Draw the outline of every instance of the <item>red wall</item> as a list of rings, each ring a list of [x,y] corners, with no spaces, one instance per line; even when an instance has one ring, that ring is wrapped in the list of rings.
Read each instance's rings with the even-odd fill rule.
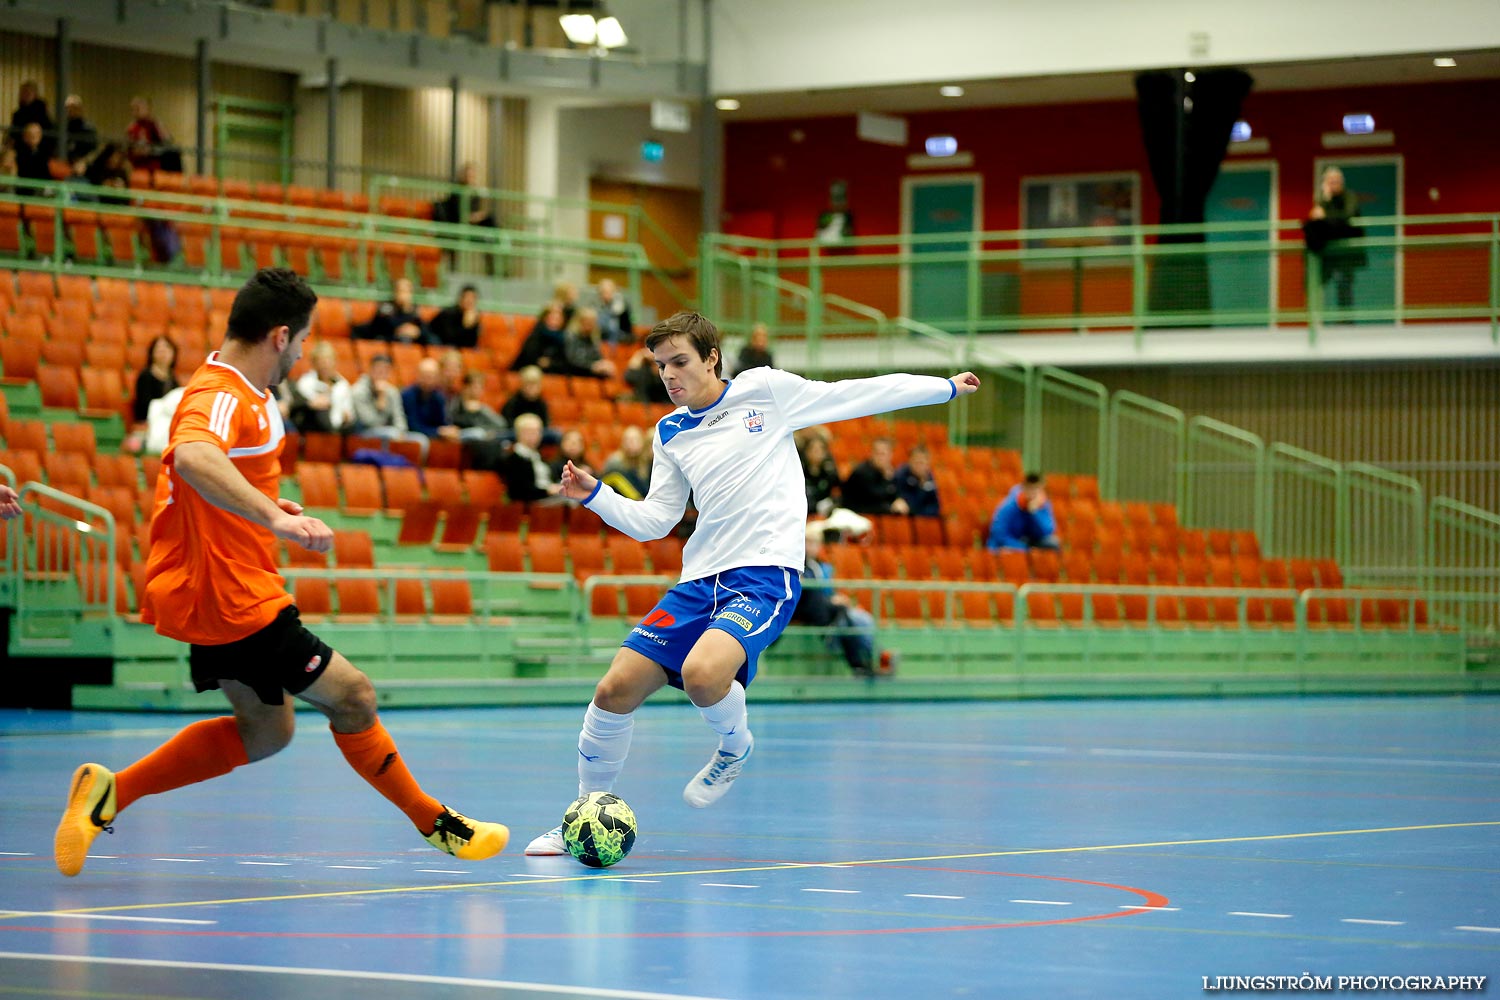
[[[927,112],[908,115],[910,145],[905,150],[858,140],[853,116],[727,124],[724,183],[725,231],[747,235],[792,239],[811,237],[818,215],[828,208],[829,183],[840,178],[847,183],[849,204],[859,236],[900,232],[901,178],[940,172],[909,170],[905,161],[930,135],[952,134],[975,163],[959,171],[983,174],[984,228],[992,230],[1019,228],[1019,184],[1024,176],[1133,170],[1141,175],[1142,222],[1157,222],[1159,203],[1149,173],[1133,100],[1082,104]],[[1250,94],[1242,114],[1272,147],[1263,157],[1279,162],[1281,217],[1303,218],[1312,203],[1315,158],[1332,154],[1344,157],[1400,154],[1404,159],[1406,213],[1500,212],[1500,132],[1492,127],[1493,110],[1500,106],[1500,80]],[[1395,132],[1395,146],[1323,151],[1320,134],[1339,130],[1343,113],[1371,112],[1378,128]],[[1439,189],[1440,201],[1429,199],[1430,188]]]

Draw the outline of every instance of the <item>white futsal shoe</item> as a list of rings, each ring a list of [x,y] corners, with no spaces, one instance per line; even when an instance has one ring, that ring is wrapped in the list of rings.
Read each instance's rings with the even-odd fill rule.
[[[565,855],[569,853],[566,846],[561,826],[560,825],[534,839],[529,843],[524,852],[525,856],[550,856]]]
[[[720,799],[739,776],[744,764],[753,751],[754,743],[753,738],[743,755],[736,756],[717,749],[711,761],[684,787],[683,796],[686,803],[696,808],[705,808]]]

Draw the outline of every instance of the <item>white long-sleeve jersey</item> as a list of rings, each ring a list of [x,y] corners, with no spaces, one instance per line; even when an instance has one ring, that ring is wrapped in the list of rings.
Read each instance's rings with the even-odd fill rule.
[[[682,581],[701,579],[738,566],[780,566],[800,571],[805,561],[806,506],[804,476],[792,432],[809,426],[951,400],[958,392],[951,380],[932,376],[897,374],[829,383],[812,381],[778,369],[756,368],[741,373],[726,385],[719,399],[700,411],[680,407],[658,421],[653,439],[654,461],[648,495],[640,501],[628,500],[601,482],[584,503],[607,523],[641,542],[662,537],[681,520],[690,492],[698,510],[696,529],[684,548]]]

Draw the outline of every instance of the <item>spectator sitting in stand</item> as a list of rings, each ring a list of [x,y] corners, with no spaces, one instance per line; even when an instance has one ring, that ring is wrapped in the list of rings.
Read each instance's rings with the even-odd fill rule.
[[[478,441],[498,439],[510,428],[509,422],[484,401],[485,375],[479,371],[471,371],[466,375],[460,392],[449,400],[447,423],[459,429],[461,441]]]
[[[636,340],[629,304],[612,279],[601,279],[597,286],[598,306],[598,323],[602,342],[614,344],[634,344]]]
[[[1041,548],[1060,549],[1054,511],[1043,487],[1040,475],[1033,473],[1027,475],[1021,485],[1013,487],[996,510],[991,523],[987,543],[989,550]]]
[[[896,470],[895,478],[901,498],[905,501],[910,515],[936,517],[941,516],[940,503],[933,472],[930,454],[925,446],[917,445],[908,454],[907,463]]]
[[[580,469],[591,475],[595,475],[595,470],[586,458],[586,441],[581,431],[575,428],[564,432],[562,436],[557,457],[549,464],[554,479],[560,482],[563,468],[570,460],[576,469]]]
[[[747,342],[740,350],[737,359],[737,373],[759,367],[774,367],[773,357],[769,347],[769,333],[765,323],[756,323],[752,328]]]
[[[48,181],[52,180],[50,162],[53,156],[52,142],[43,135],[43,126],[32,121],[23,127],[20,141],[15,148],[17,163],[17,176],[25,180]],[[41,194],[37,189],[31,188],[29,194]]]
[[[602,481],[628,499],[639,500],[645,497],[650,487],[653,452],[645,434],[638,426],[627,426],[623,431],[619,449],[609,457],[603,469]]]
[[[15,184],[11,182],[17,177],[17,167],[15,149],[8,147],[0,148],[0,178],[6,178],[4,182],[0,184],[0,189],[8,193],[15,191]]]
[[[567,324],[571,322],[578,305],[579,293],[577,288],[573,283],[564,281],[555,284],[552,298],[539,315],[544,315],[555,302],[562,310],[563,314],[562,328],[566,328]]]
[[[603,357],[599,341],[599,332],[596,311],[590,307],[577,310],[564,338],[563,353],[563,363],[552,370],[562,374],[603,379],[611,377],[615,372],[614,365]]]
[[[861,514],[909,514],[907,502],[902,498],[894,476],[893,445],[888,438],[878,438],[872,441],[869,458],[854,468],[842,486],[842,498],[845,507]]]
[[[534,366],[523,369],[520,373],[520,383],[517,390],[502,407],[501,414],[513,428],[521,414],[529,413],[537,415],[546,427],[550,422],[547,402],[542,396],[543,384],[543,373],[540,368]]]
[[[414,298],[413,284],[406,278],[397,278],[392,287],[392,298],[380,305],[371,321],[353,328],[352,336],[357,339],[369,339],[400,343],[411,343],[429,345],[437,342],[418,313]]]
[[[138,426],[147,422],[150,402],[164,396],[179,385],[175,370],[179,350],[174,341],[165,336],[156,336],[150,343],[147,356],[147,364],[137,376],[132,413],[134,421]]]
[[[661,378],[654,354],[643,346],[638,348],[628,363],[624,376],[625,382],[632,387],[635,400],[649,404],[669,404],[671,400],[665,384]]]
[[[409,432],[401,392],[393,380],[392,360],[386,355],[377,355],[371,359],[366,373],[357,380],[351,392],[355,423],[353,428],[357,434],[395,440],[410,440],[425,444],[427,437]]]
[[[18,105],[12,114],[7,139],[10,144],[15,145],[20,142],[22,130],[29,124],[38,124],[46,134],[53,131],[54,125],[45,100],[40,96],[38,84],[31,79],[21,83],[18,93]]]
[[[311,368],[295,381],[297,396],[291,416],[293,423],[301,433],[346,433],[354,426],[353,387],[337,370],[337,355],[332,343],[325,340],[315,346],[310,355]]]
[[[803,571],[804,586],[792,617],[794,621],[816,627],[829,629],[827,644],[830,649],[840,651],[855,676],[868,678],[876,674],[874,618],[872,614],[853,601],[849,596],[829,587],[805,585],[807,581],[833,580],[833,567],[822,559],[825,542],[837,540],[840,532],[831,530],[824,521],[812,521],[807,524],[805,565]],[[878,669],[882,677],[893,674],[896,660],[893,653],[886,651],[880,655]]]
[[[837,467],[830,455],[826,441],[820,435],[809,435],[804,441],[801,452],[808,512],[826,514],[835,504],[833,493],[839,489],[840,482]]]
[[[461,391],[449,399],[447,423],[459,429],[459,435],[469,455],[471,466],[481,469],[496,469],[503,453],[502,442],[507,436],[510,424],[483,400],[485,377],[484,372],[472,371],[466,375]]]
[[[129,187],[130,171],[128,157],[123,147],[113,142],[104,144],[89,161],[84,171],[84,178],[87,183],[97,186],[124,189]],[[125,197],[98,196],[98,201],[106,203],[126,203],[129,199]],[[84,196],[80,194],[80,200],[86,200]]]
[[[431,332],[438,343],[457,348],[473,348],[477,346],[480,330],[480,320],[477,288],[470,283],[461,289],[457,303],[443,309],[435,315],[430,325]]]
[[[63,138],[65,144],[64,157],[75,175],[82,175],[85,171],[90,156],[99,146],[99,137],[97,129],[85,118],[82,100],[78,95],[70,95],[65,102],[65,130]]]
[[[416,381],[401,392],[401,396],[408,429],[429,438],[440,437],[450,440],[460,440],[460,429],[448,422],[448,400],[441,387],[441,367],[436,359],[424,358],[418,363]]]
[[[170,136],[152,115],[150,101],[140,96],[131,99],[130,107],[133,120],[127,128],[126,137],[128,142],[130,163],[137,169],[153,171],[170,169],[174,165],[166,161],[167,148],[171,142]],[[179,162],[175,167],[179,172],[181,167]]]
[[[511,370],[520,371],[533,366],[546,371],[556,371],[564,362],[564,344],[567,325],[566,314],[561,304],[554,301],[547,307],[533,326],[511,366]]]
[[[468,373],[463,353],[457,349],[451,348],[441,354],[439,360],[439,386],[450,401],[459,395],[463,390]]]
[[[509,500],[513,502],[530,502],[557,495],[562,488],[552,477],[550,468],[540,455],[543,428],[542,421],[533,413],[524,413],[513,422],[516,443],[499,461],[497,471],[505,485]]]

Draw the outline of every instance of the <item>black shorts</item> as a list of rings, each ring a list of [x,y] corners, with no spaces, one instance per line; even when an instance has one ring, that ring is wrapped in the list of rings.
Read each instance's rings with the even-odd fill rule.
[[[220,688],[220,680],[234,680],[251,687],[265,705],[284,704],[283,691],[296,695],[310,687],[328,667],[334,650],[303,626],[296,605],[288,605],[263,629],[243,639],[220,645],[190,645],[190,673],[198,692]]]

